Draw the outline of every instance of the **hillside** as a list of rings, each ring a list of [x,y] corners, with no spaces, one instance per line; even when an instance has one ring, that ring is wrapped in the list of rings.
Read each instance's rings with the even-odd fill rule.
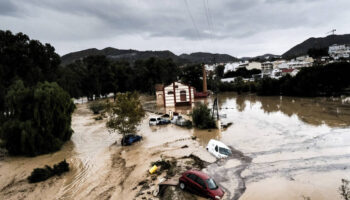
[[[104,55],[109,58],[113,60],[124,60],[128,61],[132,63],[138,60],[146,59],[152,57],[160,58],[164,59],[165,58],[169,58],[173,59],[177,63],[183,64],[186,63],[212,63],[215,57],[215,62],[222,62],[237,61],[238,59],[229,55],[225,54],[221,54],[201,53],[203,52],[188,54],[183,54],[179,56],[176,55],[170,51],[149,51],[127,50],[123,50],[109,47],[101,50],[94,48],[70,53],[65,55],[61,57],[62,62],[63,66],[73,62],[76,60],[92,55]]]
[[[209,63],[207,64],[214,63],[224,63],[229,62],[238,61],[238,59],[227,54],[216,54],[201,52],[196,52],[198,53],[185,54],[181,54],[179,57],[183,59],[192,63]]]
[[[307,54],[308,50],[314,48],[318,49],[327,48],[331,45],[336,44],[350,44],[350,34],[347,34],[343,35],[330,35],[326,37],[322,38],[310,38],[303,42],[295,46],[282,55],[283,58],[288,59],[299,56]]]
[[[266,54],[262,55],[253,57],[244,57],[240,58],[240,60],[245,61],[258,61],[262,62],[269,61],[280,58],[282,56],[271,54]]]

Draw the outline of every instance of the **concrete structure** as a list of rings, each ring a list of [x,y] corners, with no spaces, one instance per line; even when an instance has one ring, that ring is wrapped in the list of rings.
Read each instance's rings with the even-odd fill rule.
[[[300,71],[297,69],[282,69],[282,75],[284,76],[288,74],[292,76],[294,76]]]
[[[202,68],[203,78],[203,93],[207,93],[208,92],[207,89],[207,75],[205,66],[203,64]]]
[[[247,64],[245,64],[244,68],[245,66],[247,70],[258,69],[262,70],[260,69],[262,69],[262,64],[259,62],[250,62]]]
[[[273,63],[269,62],[265,62],[261,64],[261,76],[262,78],[266,76],[270,76],[273,70]]]
[[[157,105],[162,105],[165,107],[172,107],[179,106],[192,105],[192,104],[194,100],[195,88],[178,82],[173,82],[173,83],[169,85],[164,87],[156,86],[156,97]]]
[[[336,60],[342,58],[350,58],[350,45],[339,45],[335,44],[329,47],[329,49],[328,54],[329,52],[329,56]]]

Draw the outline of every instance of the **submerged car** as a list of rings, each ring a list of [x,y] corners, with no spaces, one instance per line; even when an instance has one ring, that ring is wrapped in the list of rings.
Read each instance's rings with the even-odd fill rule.
[[[150,118],[149,123],[150,127],[152,125],[157,125],[157,119],[155,118]]]
[[[232,153],[229,147],[228,147],[223,143],[219,141],[212,139],[211,139],[208,144],[206,148],[207,150],[217,158],[222,159],[220,158],[225,158],[232,155]]]
[[[180,178],[179,179],[179,185],[182,190],[188,190],[198,195],[209,198],[217,200],[222,198],[224,194],[224,191],[217,185],[215,181],[206,174],[200,171],[194,170],[189,170],[185,172],[184,172]]]
[[[168,119],[162,118],[157,118],[157,125],[163,125],[171,123],[172,122]]]
[[[132,134],[128,134],[130,135],[127,135],[123,137],[121,142],[122,146],[127,146],[131,145],[136,142],[140,141],[142,138],[142,136]]]

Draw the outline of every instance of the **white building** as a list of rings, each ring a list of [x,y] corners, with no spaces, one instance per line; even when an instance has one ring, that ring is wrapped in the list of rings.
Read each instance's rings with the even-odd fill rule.
[[[337,59],[342,58],[349,58],[350,56],[350,45],[339,45],[335,44],[331,46],[329,46],[329,50],[328,52],[330,57],[331,57],[337,60]]]
[[[195,92],[195,88],[191,86],[187,85],[177,82],[173,82],[173,83],[167,86],[163,87],[156,87],[156,93],[157,103],[158,105],[162,105],[166,107],[172,107],[179,106],[190,105],[194,102]]]
[[[266,76],[270,76],[273,70],[273,63],[271,62],[265,62],[261,64],[261,73],[262,77]]]

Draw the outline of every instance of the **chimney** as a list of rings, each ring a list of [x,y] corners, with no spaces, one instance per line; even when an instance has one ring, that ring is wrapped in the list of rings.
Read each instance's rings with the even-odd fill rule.
[[[203,92],[206,93],[207,93],[207,78],[206,71],[204,63],[202,66],[203,76]]]

